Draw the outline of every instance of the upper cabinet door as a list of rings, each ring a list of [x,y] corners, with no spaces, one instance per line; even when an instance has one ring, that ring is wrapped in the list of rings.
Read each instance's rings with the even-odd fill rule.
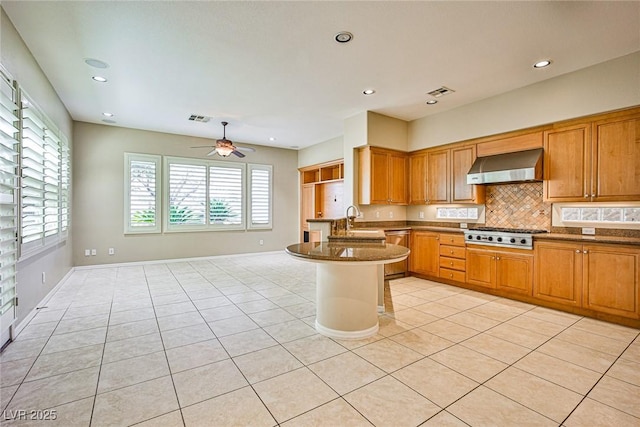
[[[442,150],[427,153],[427,203],[450,203],[450,150]]]
[[[640,196],[640,113],[633,116],[599,121],[593,124],[593,168],[594,172],[592,188],[593,200],[604,201],[638,200]]]
[[[389,168],[388,197],[389,195],[388,202],[392,204],[406,205],[408,199],[407,166],[408,162],[406,154],[402,153],[390,153],[388,159]]]
[[[371,150],[371,204],[387,204],[389,197],[389,170],[390,172],[388,154],[385,152],[380,152]]]
[[[426,190],[426,154],[420,154],[418,155],[411,155],[409,158],[409,204],[416,205],[427,203]]]
[[[485,186],[471,185],[467,184],[467,174],[476,158],[476,146],[466,146],[468,147],[456,148],[451,149],[452,165],[452,176],[451,203],[475,203],[477,204],[485,202]]]
[[[590,163],[590,152],[589,148],[590,140],[590,125],[586,123],[568,127],[544,131],[544,181],[543,192],[545,201],[553,202],[586,201],[591,200],[590,184],[591,180]]]

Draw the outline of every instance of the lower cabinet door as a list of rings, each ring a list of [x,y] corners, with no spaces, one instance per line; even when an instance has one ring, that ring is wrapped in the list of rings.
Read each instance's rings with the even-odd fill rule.
[[[535,254],[534,283],[534,297],[549,301],[572,306],[581,306],[582,264],[582,245],[572,243],[554,242],[536,242],[534,250]]]
[[[486,250],[471,248],[466,248],[466,280],[468,283],[494,289],[496,286],[496,257],[495,252]]]
[[[521,255],[509,253],[496,253],[496,287],[499,289],[524,295],[532,295],[533,281],[533,255]]]

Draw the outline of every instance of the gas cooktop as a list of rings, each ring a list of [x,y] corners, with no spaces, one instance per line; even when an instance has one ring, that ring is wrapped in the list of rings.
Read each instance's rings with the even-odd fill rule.
[[[488,227],[478,227],[473,229],[469,229],[472,231],[491,231],[507,233],[519,233],[532,234],[547,233],[547,230],[535,229],[526,229],[510,228]]]
[[[484,245],[529,249],[533,249],[533,234],[547,233],[547,230],[531,229],[518,229],[489,227],[477,227],[479,228],[464,230],[465,239],[468,243]]]

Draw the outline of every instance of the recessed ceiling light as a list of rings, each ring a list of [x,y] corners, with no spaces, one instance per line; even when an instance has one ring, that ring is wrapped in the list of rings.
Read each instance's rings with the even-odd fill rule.
[[[274,137],[269,137],[269,141],[275,141],[278,139]]]
[[[353,38],[353,34],[349,32],[345,31],[342,31],[335,35],[335,40],[339,43],[346,43],[350,42]]]
[[[100,76],[94,76],[91,78],[95,81],[100,82],[107,82],[107,78]]]
[[[373,89],[367,89],[363,91],[363,94],[366,95],[371,95],[375,93],[375,90]]]
[[[113,117],[114,115],[113,113],[107,112],[103,112],[102,115],[106,117]]]
[[[105,69],[109,67],[109,65],[105,62],[92,58],[85,58],[84,62],[88,65],[93,67],[96,68]]]
[[[533,65],[534,68],[543,68],[548,66],[551,64],[551,60],[543,60],[538,62]]]
[[[109,119],[103,119],[102,121],[105,123],[111,124],[115,124],[116,122],[116,121]]]
[[[438,101],[436,100],[430,100],[426,101],[426,104],[429,105],[433,105],[438,103]]]

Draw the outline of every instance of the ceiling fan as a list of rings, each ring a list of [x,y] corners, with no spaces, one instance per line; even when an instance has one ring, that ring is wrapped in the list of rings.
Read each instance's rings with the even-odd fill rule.
[[[246,147],[235,146],[231,140],[226,139],[226,127],[228,124],[228,122],[224,121],[220,123],[223,125],[223,139],[217,139],[212,151],[206,155],[209,156],[217,154],[223,157],[227,157],[233,154],[241,158],[245,157],[245,155],[239,151],[253,152],[256,150],[252,148]],[[209,146],[199,146],[197,147],[193,147],[191,148],[211,147]]]

